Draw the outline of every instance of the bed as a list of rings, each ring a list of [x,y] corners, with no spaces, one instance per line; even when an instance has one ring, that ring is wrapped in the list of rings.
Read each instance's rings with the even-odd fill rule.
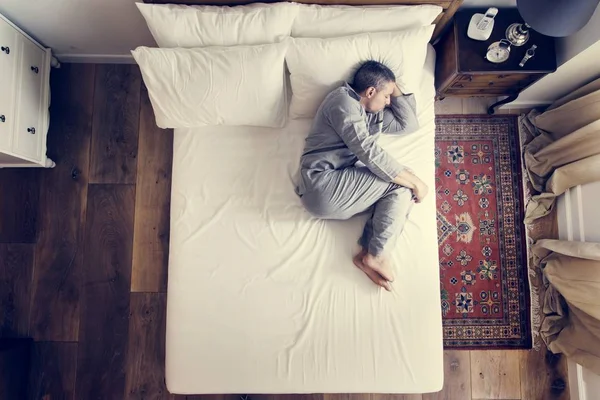
[[[169,392],[181,394],[259,393],[422,393],[440,391],[443,384],[443,356],[434,190],[421,204],[414,206],[408,220],[391,253],[396,276],[391,294],[376,287],[351,261],[367,216],[357,216],[347,221],[322,221],[307,214],[294,191],[298,164],[311,119],[290,120],[283,128],[216,126],[175,129],[174,143],[166,345],[166,379]],[[379,143],[434,188],[434,87],[435,51],[429,44],[420,84],[416,92],[420,131],[401,137],[385,135]]]

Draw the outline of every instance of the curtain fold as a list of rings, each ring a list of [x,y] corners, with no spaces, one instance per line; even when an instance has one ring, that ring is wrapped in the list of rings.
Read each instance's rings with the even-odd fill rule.
[[[529,224],[536,219],[546,215],[552,210],[556,197],[572,187],[600,180],[600,78],[557,101],[545,112],[532,111],[521,119],[521,128],[535,138],[523,147],[523,156],[526,173],[534,189],[538,194],[533,195],[526,207],[525,223]]]
[[[558,240],[542,239],[532,247],[535,264],[539,266],[543,273],[544,291],[542,302],[543,317],[540,333],[548,348],[555,353],[563,353],[570,359],[600,375],[600,243],[571,242]]]
[[[535,326],[539,326],[539,334],[551,352],[564,353],[568,358],[600,375],[600,243],[590,243],[543,239],[531,246],[530,272],[532,277],[532,301],[535,316],[540,315],[541,320],[533,318]],[[525,223],[530,224],[537,219],[550,213],[557,197],[570,188],[600,180],[600,78],[559,99],[543,113],[534,110],[519,119],[521,132],[533,140],[523,146],[523,158],[526,175],[534,192],[527,204],[525,214]],[[588,221],[592,224],[600,225],[600,221]],[[540,304],[541,316],[537,311]]]

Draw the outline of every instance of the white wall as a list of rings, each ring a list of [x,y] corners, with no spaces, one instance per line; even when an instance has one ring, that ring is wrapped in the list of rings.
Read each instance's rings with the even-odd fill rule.
[[[590,20],[584,28],[572,35],[564,38],[558,38],[556,42],[557,60],[559,65],[560,65],[569,60],[587,48],[600,40],[600,4],[596,9]]]
[[[140,45],[154,45],[154,42],[142,17],[135,6],[135,0],[0,0],[0,12],[17,25],[45,45],[52,48],[57,55],[64,61],[81,58],[82,54],[96,57],[89,61],[118,61],[122,57],[129,58],[129,51]]]
[[[577,88],[600,77],[600,29],[600,6],[598,6],[590,21],[578,32],[568,37],[556,39],[557,62],[558,66],[557,71],[543,78],[522,92],[517,100],[506,107],[514,108],[523,107],[527,108],[550,104],[557,99]]]
[[[505,107],[513,108],[525,107],[527,108],[550,104],[555,100],[592,81],[600,77],[600,42],[599,40],[558,67],[557,71],[544,77],[519,94],[518,99]]]
[[[596,222],[600,220],[600,209],[597,205],[597,200],[600,196],[600,181],[569,189],[564,195],[559,197],[557,206],[558,216],[559,238],[563,240],[569,240],[595,242],[600,242],[600,225]],[[596,400],[600,391],[600,377],[589,370],[569,361],[569,382],[571,393],[571,400]]]
[[[62,61],[115,62],[131,60],[128,52],[139,45],[154,45],[154,42],[141,16],[134,5],[136,0],[0,0],[0,12],[32,36],[45,45],[52,48]],[[465,0],[464,6],[469,7],[514,7],[517,0]]]

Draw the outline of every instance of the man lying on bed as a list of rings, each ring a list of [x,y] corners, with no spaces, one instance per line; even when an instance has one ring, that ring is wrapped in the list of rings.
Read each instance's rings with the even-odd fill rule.
[[[301,176],[297,191],[306,209],[316,217],[327,219],[347,219],[372,208],[372,214],[366,224],[359,242],[363,250],[354,257],[354,263],[375,283],[390,291],[390,284],[394,279],[391,265],[385,251],[393,236],[401,232],[405,223],[413,201],[419,202],[427,195],[428,187],[407,168],[399,163],[376,143],[380,132],[399,134],[414,132],[418,127],[415,98],[412,94],[404,95],[396,85],[394,73],[387,66],[375,61],[366,61],[355,73],[352,84],[346,84],[332,91],[325,99],[319,108],[306,142],[300,164]]]

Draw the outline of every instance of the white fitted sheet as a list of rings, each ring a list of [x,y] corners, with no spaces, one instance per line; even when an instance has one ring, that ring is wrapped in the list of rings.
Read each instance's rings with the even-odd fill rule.
[[[423,178],[432,190],[424,202],[414,206],[404,230],[392,251],[396,277],[391,294],[379,289],[351,262],[366,216],[359,216],[346,221],[325,221],[312,218],[303,208],[294,191],[294,179],[310,120],[291,120],[284,129],[240,127],[214,127],[175,130],[166,347],[166,378],[169,391],[182,394],[228,393],[421,393],[441,390],[443,380],[443,357],[434,189],[434,52],[430,46],[420,92],[416,93],[421,130],[405,137],[384,136],[380,142],[387,150]]]

